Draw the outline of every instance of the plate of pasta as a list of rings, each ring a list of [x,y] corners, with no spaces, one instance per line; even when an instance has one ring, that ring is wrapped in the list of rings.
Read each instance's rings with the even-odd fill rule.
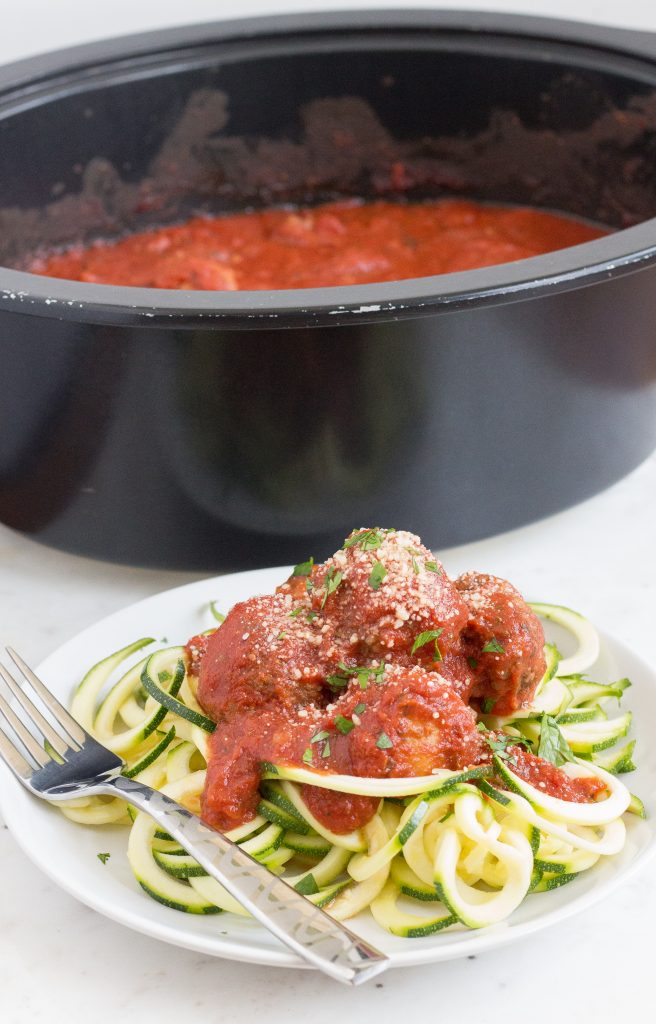
[[[124,773],[167,793],[225,833],[314,902],[377,945],[398,966],[442,961],[502,945],[564,920],[607,895],[652,855],[656,846],[652,801],[656,778],[656,757],[645,740],[656,721],[656,679],[650,667],[571,608],[525,599],[506,580],[473,571],[451,580],[443,564],[410,532],[361,528],[351,533],[340,550],[322,564],[310,559],[292,568],[264,569],[200,581],[152,597],[106,618],[61,647],[38,668],[39,674],[86,728],[124,759]],[[155,938],[216,956],[279,966],[303,966],[143,813],[134,813],[116,798],[94,797],[53,808],[34,800],[3,773],[0,788],[1,812],[24,852],[57,883],[100,913]]]

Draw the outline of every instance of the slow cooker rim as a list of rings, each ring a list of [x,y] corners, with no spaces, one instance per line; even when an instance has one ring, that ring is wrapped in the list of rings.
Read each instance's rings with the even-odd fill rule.
[[[0,308],[20,313],[103,323],[194,326],[214,326],[217,320],[248,328],[350,323],[431,315],[475,306],[510,302],[544,293],[569,290],[637,271],[656,262],[656,217],[590,242],[526,259],[463,272],[358,285],[271,291],[190,291],[95,284],[54,278],[0,266]],[[611,50],[620,55],[656,61],[656,34],[556,19],[488,12],[420,9],[384,10],[330,11],[219,21],[117,37],[25,59],[0,68],[0,94],[54,76],[59,72],[193,44],[300,31],[419,28],[508,33]]]

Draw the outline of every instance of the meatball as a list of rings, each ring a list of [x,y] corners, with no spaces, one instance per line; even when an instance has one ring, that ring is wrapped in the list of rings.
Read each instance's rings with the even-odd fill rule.
[[[370,680],[365,690],[355,681],[341,699],[327,709],[322,728],[331,731],[337,729],[332,744],[331,765],[334,770],[347,774],[376,777],[426,775],[436,768],[457,769],[478,760],[482,746],[474,711],[464,703],[447,680],[438,673],[416,666],[409,668],[396,665],[387,667],[379,678]],[[353,725],[343,734],[339,728],[344,719]]]
[[[465,705],[448,681],[436,672],[428,671],[419,666],[408,668],[397,666],[386,666],[384,673],[369,680],[364,691],[356,680],[343,696],[326,710],[326,716],[318,727],[321,735],[329,736],[331,770],[344,774],[366,777],[400,777],[430,775],[434,769],[445,768],[455,770],[480,761],[484,744],[476,725],[476,716],[473,710]],[[343,796],[318,787],[303,786],[303,795],[314,815],[327,826],[337,831],[346,831],[365,824],[377,810],[378,800],[370,797],[353,796],[344,801]],[[321,767],[322,751],[317,744],[313,749],[314,767]]]
[[[209,637],[206,650],[200,662],[197,698],[206,713],[216,721],[231,717],[241,711],[274,706],[292,709],[315,703],[321,699],[327,669],[322,654],[321,634],[305,618],[289,616],[292,609],[290,598],[280,595],[253,598],[234,606],[219,629]]]
[[[498,715],[510,714],[531,701],[546,668],[544,653],[544,634],[540,621],[515,588],[505,580],[487,574],[470,572],[459,577],[455,582],[455,586],[466,603],[470,615],[462,632],[463,650],[473,671],[474,681],[471,697]]]
[[[408,532],[370,529],[355,531],[347,540],[344,547],[322,565],[315,567],[310,580],[309,598],[315,611],[320,611],[330,619],[338,636],[347,637],[357,645],[357,655],[362,661],[375,659],[398,662],[400,657],[416,654],[412,662],[432,665],[436,647],[426,645],[413,652],[418,637],[425,632],[439,632],[439,656],[443,658],[459,648],[459,634],[467,619],[467,608],[438,561],[416,536]]]

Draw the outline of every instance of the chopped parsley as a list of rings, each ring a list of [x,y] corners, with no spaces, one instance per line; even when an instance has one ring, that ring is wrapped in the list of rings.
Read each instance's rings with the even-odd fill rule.
[[[538,746],[537,755],[559,767],[568,761],[573,762],[575,758],[555,719],[543,711],[540,722],[540,737]]]
[[[102,853],[98,853],[97,856],[100,861],[104,864],[108,863],[107,862],[110,858],[111,854],[109,852],[106,852]]]
[[[491,637],[493,638],[485,644],[482,648],[482,653],[496,653],[503,654],[505,653],[505,649],[495,637]]]
[[[313,760],[313,751],[311,747],[307,747],[302,755],[302,759],[304,763],[308,764],[312,764]]]
[[[438,574],[442,574],[442,569],[438,566],[437,562],[431,560],[425,562],[425,568],[429,571]]]
[[[362,690],[366,690],[369,682],[372,677],[376,683],[382,682],[382,677],[385,671],[385,664],[381,663],[376,667],[359,667],[361,666],[349,667],[342,661],[338,662],[339,673],[328,676],[326,680],[327,684],[333,689],[341,689],[347,686],[350,678],[356,677]]]
[[[389,738],[385,732],[381,732],[376,742],[376,748],[383,750],[391,748],[393,746],[392,742]]]
[[[302,606],[298,606],[298,607],[292,610],[292,611],[288,613],[288,617],[297,617],[301,614],[303,610]]]
[[[307,614],[307,620],[311,622],[319,614],[315,611],[313,610],[309,610]]]
[[[326,574],[325,581],[324,579],[325,591],[321,605],[322,609],[324,607],[329,596],[336,591],[342,580],[343,576],[341,571],[331,567]]]
[[[360,703],[353,709],[353,713],[359,715],[365,712],[367,707],[366,703]]]
[[[298,564],[293,568],[292,577],[307,577],[311,574],[314,564],[314,560],[312,556],[306,561]]]
[[[321,730],[312,737],[310,742],[313,744],[319,742],[328,738],[330,734],[325,730]]]
[[[394,530],[375,528],[356,532],[351,534],[346,540],[343,545],[343,549],[347,549],[354,546],[358,546],[364,551],[370,551],[375,550],[382,544],[385,534],[394,532]]]
[[[335,726],[340,733],[347,736],[355,726],[354,722],[339,714],[335,719]]]
[[[434,645],[433,662],[440,662],[443,660],[441,651],[438,642],[439,638],[443,632],[443,627],[438,629],[425,631],[419,634],[414,641],[411,650],[411,654],[413,654],[422,647],[434,641]]]
[[[319,892],[319,887],[312,873],[309,873],[303,877],[294,885],[294,889],[302,895],[313,895]]]
[[[487,715],[492,713],[492,711],[496,703],[496,700],[491,698],[485,698],[482,702],[481,708],[483,713]]]
[[[330,746],[330,742],[327,738],[323,747],[321,754],[321,758],[326,758],[330,756],[331,750]]]
[[[278,634],[277,639],[279,640],[284,639],[287,635],[288,634],[284,631],[282,631]]]
[[[503,733],[501,734],[487,733],[483,738],[492,752],[497,755],[500,759],[513,765],[517,764],[516,758],[508,752],[508,748],[514,746],[522,746],[529,750],[530,744],[523,736],[515,736]],[[483,723],[478,723],[479,731],[486,732],[485,727],[481,730],[480,727]]]
[[[414,555],[412,558],[412,564],[414,573],[417,575],[420,573],[420,570],[418,562],[416,557]]]
[[[470,656],[467,659],[468,664],[471,669],[474,670],[478,667],[478,662],[476,658]]]
[[[376,561],[372,568],[368,581],[373,590],[378,590],[383,580],[387,574],[387,570],[381,561]]]

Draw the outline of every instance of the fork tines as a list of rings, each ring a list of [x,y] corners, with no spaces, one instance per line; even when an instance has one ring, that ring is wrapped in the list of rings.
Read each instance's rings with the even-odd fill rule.
[[[68,749],[78,750],[84,741],[85,735],[83,730],[12,648],[7,648],[7,652],[30,686],[57,723],[57,729],[45,717],[25,690],[1,662],[0,674],[23,713],[22,720],[15,712],[7,699],[0,694],[0,714],[18,739],[28,759],[19,751],[6,730],[0,729],[0,752],[15,770],[26,779],[36,769],[50,763],[51,757],[45,746],[50,746],[57,756],[64,757]],[[24,723],[26,718],[40,734],[41,739]]]

